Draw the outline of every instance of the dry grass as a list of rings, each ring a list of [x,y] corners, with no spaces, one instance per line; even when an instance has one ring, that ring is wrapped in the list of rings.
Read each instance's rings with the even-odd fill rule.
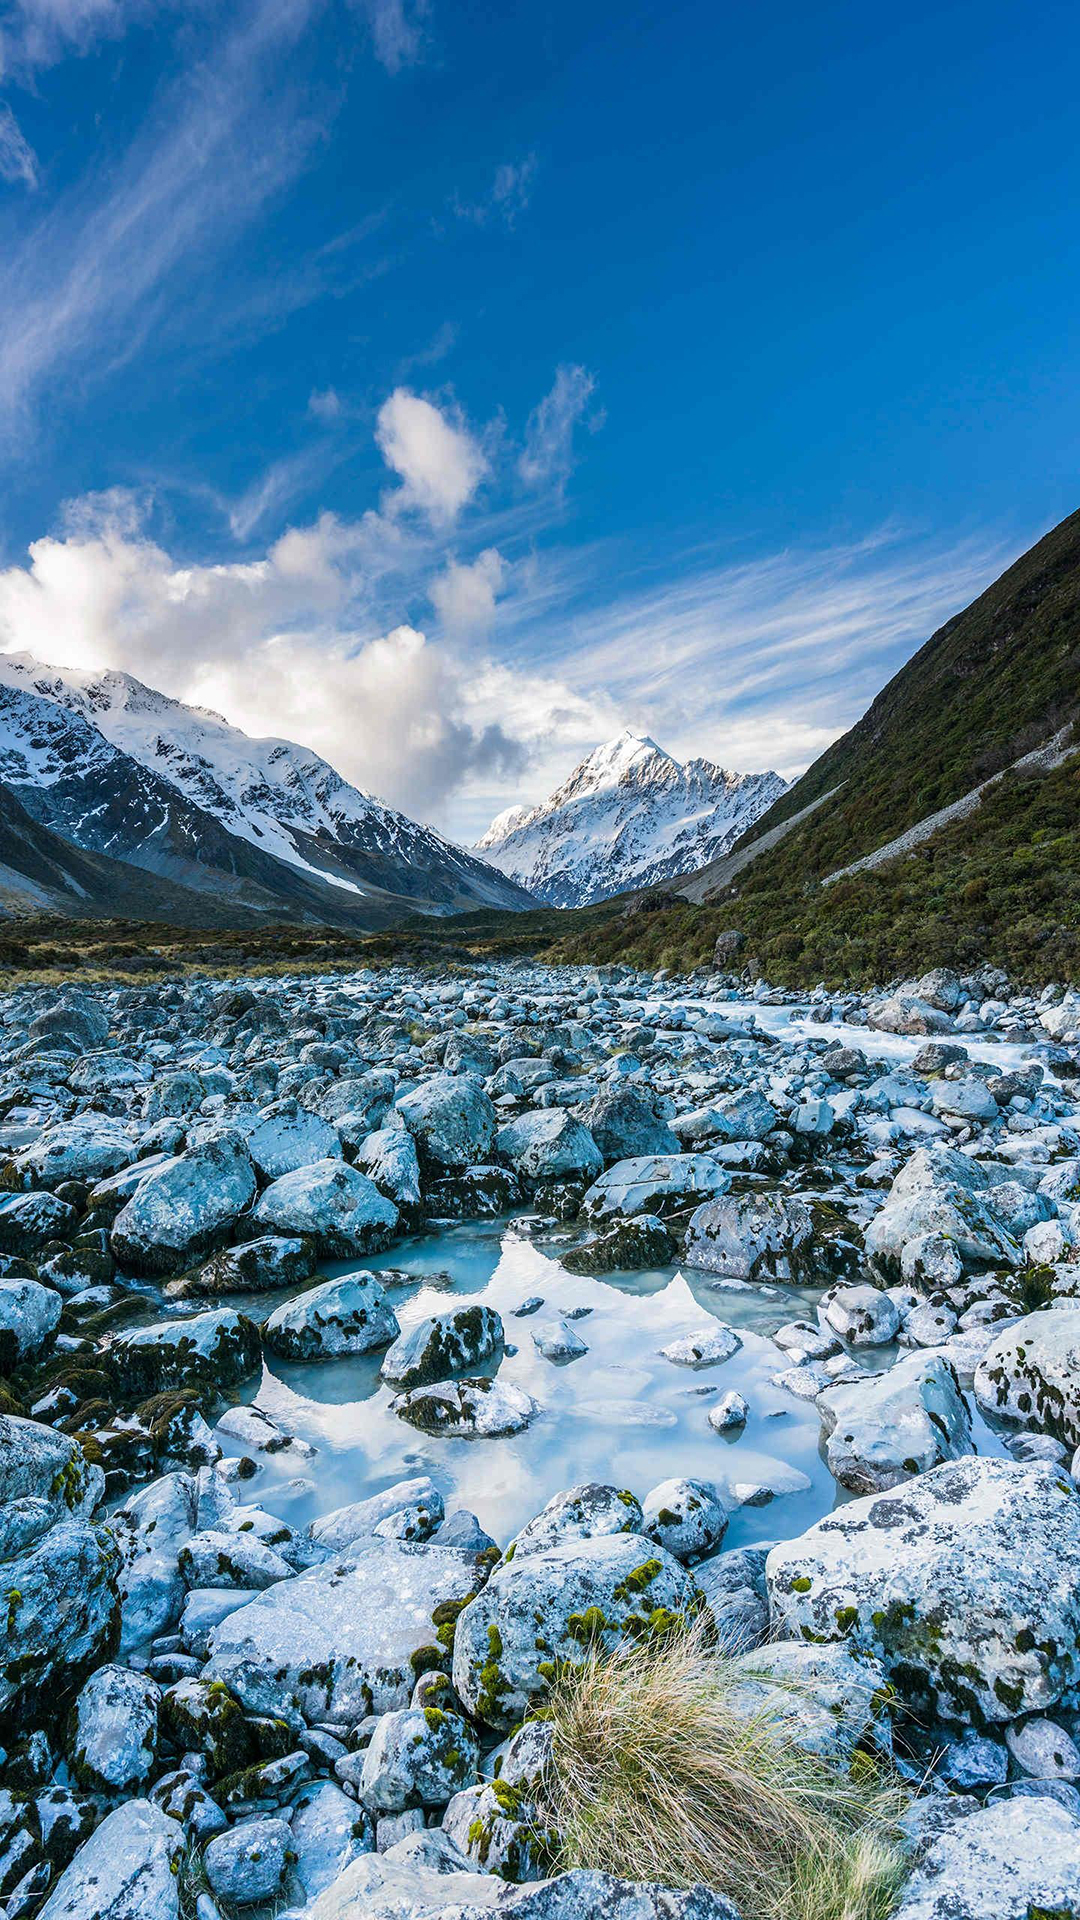
[[[869,1760],[845,1776],[793,1745],[774,1707],[748,1717],[735,1709],[734,1688],[748,1677],[693,1628],[650,1643],[630,1643],[609,1659],[597,1652],[558,1679],[548,1705],[555,1739],[542,1791],[541,1819],[561,1837],[560,1866],[588,1867],[680,1888],[702,1883],[732,1897],[747,1920],[888,1920],[905,1868],[891,1828],[908,1798],[895,1778]],[[761,1676],[769,1679],[766,1648],[761,1659]]]

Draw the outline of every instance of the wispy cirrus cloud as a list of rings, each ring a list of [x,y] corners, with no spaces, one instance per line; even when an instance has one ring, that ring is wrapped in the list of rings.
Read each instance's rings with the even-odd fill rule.
[[[518,464],[519,476],[528,487],[564,487],[573,464],[573,441],[576,428],[585,417],[596,385],[594,376],[582,365],[565,364],[558,367],[553,385],[531,414],[527,423],[524,446]],[[594,432],[603,422],[603,414],[594,414],[588,424]]]
[[[237,23],[174,83],[121,160],[101,177],[96,171],[32,226],[5,266],[5,298],[0,316],[0,421],[10,437],[26,426],[42,387],[60,375],[89,378],[92,369],[118,365],[140,346],[181,266],[188,279],[211,264],[230,237],[251,221],[298,173],[321,134],[320,122],[288,83],[276,84],[275,69],[312,20],[322,0],[251,0]]]
[[[427,0],[359,0],[367,18],[375,56],[391,75],[417,63],[423,58],[428,42],[428,22],[431,10]]]
[[[0,102],[0,178],[11,184],[21,183],[32,190],[38,186],[38,165],[36,156],[26,139],[10,107]]]
[[[675,751],[705,752],[739,768],[774,767],[790,776],[800,771],[859,716],[882,685],[934,630],[986,586],[1008,558],[1000,545],[983,539],[946,546],[888,526],[859,541],[765,555],[744,563],[714,564],[700,554],[670,559],[661,578],[635,586],[603,607],[568,618],[548,649],[548,662],[574,685],[602,686],[632,720],[645,724]]]
[[[501,163],[496,169],[488,190],[477,199],[470,201],[455,193],[450,204],[455,215],[481,226],[496,221],[512,229],[520,215],[529,205],[539,160],[535,153],[528,153],[521,160]]]

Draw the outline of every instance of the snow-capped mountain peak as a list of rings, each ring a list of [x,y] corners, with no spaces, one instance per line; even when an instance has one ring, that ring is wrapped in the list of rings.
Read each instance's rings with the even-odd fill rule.
[[[393,898],[424,911],[447,912],[478,905],[520,907],[530,904],[504,877],[346,780],[315,752],[284,739],[252,739],[219,715],[164,695],[125,672],[53,668],[24,653],[0,654],[0,775],[35,818],[90,850],[150,866],[187,886],[204,883],[202,869],[223,862],[237,881],[276,891],[278,863],[302,878],[306,903],[315,884],[314,912],[326,890],[376,905],[385,921]],[[255,861],[236,847],[238,841],[257,851]]]
[[[776,773],[737,774],[699,757],[680,763],[648,736],[629,729],[590,752],[547,800],[532,808],[515,806],[494,819],[474,851],[550,903],[559,906],[585,905],[620,892],[690,873],[725,852],[783,791],[785,784]]]

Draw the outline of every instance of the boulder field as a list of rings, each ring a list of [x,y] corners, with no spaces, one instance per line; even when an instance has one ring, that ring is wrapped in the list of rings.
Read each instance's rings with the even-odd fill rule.
[[[398,966],[331,977],[24,988],[0,1002],[0,1920],[471,1919],[488,1912],[545,1920],[747,1920],[721,1892],[558,1869],[558,1836],[540,1831],[534,1803],[551,1744],[542,1710],[553,1679],[586,1659],[699,1620],[734,1657],[733,1713],[779,1712],[792,1745],[843,1770],[885,1753],[915,1793],[896,1920],[1065,1920],[1080,1910],[1080,996],[1063,986],[1023,996],[992,970],[895,983],[885,993],[791,996],[719,971],[686,978],[518,963],[430,972]],[[589,1365],[590,1313],[617,1315],[679,1277],[701,1312],[654,1345],[717,1462],[710,1476],[671,1444],[656,1484],[622,1484],[628,1395],[611,1385],[611,1472],[536,1492],[526,1524],[504,1525],[499,1497],[535,1434],[566,1424],[572,1458],[575,1368]],[[602,1306],[574,1312],[536,1294],[497,1307],[440,1269],[431,1311],[414,1306],[416,1274],[390,1265],[412,1235],[455,1237],[468,1222],[512,1221],[558,1271],[603,1282]],[[370,1471],[342,1494],[324,1433],[291,1430],[286,1394],[322,1377],[371,1440]],[[774,1470],[739,1469],[755,1410],[743,1302],[770,1344]],[[783,1519],[808,1477],[784,1458],[784,1412],[811,1420],[830,1496],[810,1526]],[[461,1449],[490,1465],[482,1520],[452,1495]],[[275,1511],[283,1461],[318,1509],[301,1525]],[[378,1465],[388,1432],[410,1450],[400,1479]],[[768,1539],[744,1520],[768,1502]]]

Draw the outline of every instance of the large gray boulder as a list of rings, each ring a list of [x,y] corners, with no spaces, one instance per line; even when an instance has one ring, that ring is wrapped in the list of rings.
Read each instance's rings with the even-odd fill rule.
[[[706,1196],[726,1192],[731,1178],[711,1156],[702,1153],[660,1153],[624,1159],[612,1166],[587,1190],[582,1202],[582,1214],[588,1221],[603,1222],[645,1214],[662,1216]]]
[[[668,1613],[684,1614],[697,1603],[693,1579],[665,1549],[636,1534],[609,1534],[559,1545],[504,1562],[457,1619],[452,1676],[456,1690],[470,1713],[492,1727],[509,1728],[542,1698],[560,1660],[579,1663],[590,1645],[599,1644],[610,1652],[625,1635],[643,1632]]]
[[[541,1411],[539,1403],[523,1389],[513,1383],[481,1376],[473,1379],[442,1381],[398,1395],[392,1403],[393,1411],[406,1422],[433,1436],[475,1438],[493,1438],[514,1434],[525,1429]]]
[[[843,1639],[877,1657],[907,1702],[931,1721],[1004,1723],[1021,1714],[1047,1711],[1080,1683],[1080,1502],[1069,1478],[1052,1466],[969,1456],[931,1469],[901,1488],[850,1502],[794,1540],[772,1548],[767,1565],[772,1631],[777,1636],[815,1640]]]
[[[294,1801],[290,1821],[290,1847],[295,1857],[293,1870],[308,1904],[332,1885],[351,1862],[374,1847],[374,1830],[372,1820],[336,1783],[323,1779],[302,1786]]]
[[[604,1160],[591,1132],[564,1107],[548,1107],[525,1113],[499,1129],[495,1142],[498,1153],[526,1178],[534,1180],[565,1178],[592,1180],[603,1171]]]
[[[237,1218],[250,1206],[256,1190],[255,1170],[241,1142],[233,1136],[224,1136],[195,1147],[161,1165],[142,1180],[113,1223],[110,1245],[119,1266],[136,1273],[171,1274],[183,1271],[225,1243]]]
[[[895,1176],[887,1200],[865,1229],[864,1245],[867,1256],[886,1278],[918,1277],[918,1262],[904,1260],[905,1248],[921,1241],[945,1242],[965,1264],[1019,1266],[1023,1250],[996,1213],[990,1177],[977,1161],[953,1148],[936,1142],[916,1149]]]
[[[71,1237],[78,1218],[75,1209],[65,1201],[46,1191],[0,1193],[0,1254],[32,1257],[49,1241]]]
[[[479,1577],[475,1555],[457,1549],[375,1537],[361,1540],[324,1565],[268,1588],[214,1628],[210,1636],[211,1655],[205,1678],[222,1680],[251,1712],[300,1712],[309,1723],[324,1719],[351,1721],[371,1712],[385,1712],[407,1707],[415,1678],[411,1657],[438,1642],[432,1614],[443,1602],[461,1602],[471,1593]]]
[[[30,1701],[58,1704],[65,1690],[75,1685],[95,1663],[114,1652],[121,1628],[117,1583],[118,1552],[108,1530],[79,1520],[66,1520],[51,1528],[23,1552],[5,1561],[2,1571],[6,1627],[3,1664],[0,1668],[0,1717],[16,1713]]]
[[[354,1165],[371,1179],[382,1194],[394,1203],[402,1215],[415,1214],[421,1203],[421,1186],[419,1162],[414,1140],[406,1129],[398,1127],[381,1129],[366,1134],[361,1140],[354,1156]]]
[[[631,1158],[679,1153],[679,1139],[657,1111],[654,1099],[643,1089],[620,1082],[602,1089],[582,1111],[582,1118],[605,1164],[610,1165]]]
[[[112,1811],[79,1850],[62,1875],[40,1913],[39,1920],[176,1920],[179,1913],[179,1866],[185,1843],[183,1827],[146,1800],[132,1800]]]
[[[315,1162],[341,1158],[341,1145],[337,1133],[328,1121],[303,1109],[293,1100],[284,1100],[266,1110],[247,1139],[248,1152],[261,1179],[267,1183]]]
[[[148,1327],[117,1334],[109,1349],[127,1385],[150,1394],[169,1387],[207,1384],[220,1387],[239,1383],[257,1371],[262,1361],[258,1329],[248,1317],[231,1308],[212,1308],[189,1317],[157,1322]]]
[[[395,1812],[411,1806],[445,1806],[455,1794],[476,1780],[479,1749],[476,1734],[459,1715],[428,1705],[385,1714],[379,1721],[365,1753],[360,1783],[360,1798],[372,1810]]]
[[[465,1372],[497,1353],[503,1345],[503,1322],[497,1311],[485,1305],[473,1303],[425,1318],[399,1336],[384,1357],[380,1370],[382,1379],[398,1391],[407,1391]]]
[[[1063,1305],[1027,1315],[1007,1328],[994,1342],[974,1370],[974,1392],[979,1405],[989,1414],[1053,1436],[1073,1449],[1080,1443],[1080,1307]]]
[[[601,1483],[583,1483],[557,1494],[521,1530],[513,1543],[515,1558],[575,1541],[615,1534],[640,1533],[644,1524],[640,1503],[628,1490]]]
[[[769,1279],[788,1281],[810,1281],[813,1277],[814,1222],[809,1207],[799,1198],[767,1193],[726,1194],[703,1203],[691,1216],[684,1245],[685,1263],[696,1269],[742,1280]]]
[[[428,1831],[416,1833],[383,1854],[367,1854],[354,1861],[305,1913],[305,1920],[412,1920],[479,1920],[494,1913],[510,1920],[741,1920],[733,1904],[721,1895],[699,1886],[681,1892],[582,1870],[519,1886],[507,1883],[495,1873],[476,1873],[447,1834]]]
[[[387,1346],[398,1337],[399,1324],[381,1285],[370,1273],[357,1273],[326,1281],[299,1294],[274,1310],[263,1326],[263,1343],[270,1352],[289,1360],[305,1361],[373,1351]]]
[[[91,1185],[127,1166],[136,1156],[136,1143],[122,1122],[99,1114],[85,1114],[46,1129],[36,1140],[16,1154],[11,1164],[11,1171],[20,1186],[50,1188],[66,1181],[77,1181]]]
[[[104,1474],[99,1467],[88,1463],[77,1441],[38,1422],[14,1416],[0,1415],[0,1561],[26,1549],[61,1520],[89,1518],[104,1489]]]
[[[157,1755],[160,1690],[153,1680],[126,1667],[107,1663],[93,1672],[79,1693],[72,1712],[71,1763],[77,1782],[85,1790],[104,1793],[132,1791],[148,1778]]]
[[[187,1590],[178,1565],[180,1552],[196,1531],[197,1493],[195,1478],[187,1472],[175,1472],[162,1476],[134,1493],[109,1523],[120,1554],[118,1585],[121,1604],[121,1650],[126,1652],[173,1628],[179,1619]]]
[[[398,1225],[398,1211],[366,1175],[336,1159],[325,1159],[283,1175],[262,1192],[253,1213],[253,1220],[261,1231],[311,1236],[321,1257],[345,1259],[383,1250],[388,1246]]]
[[[37,1357],[50,1342],[63,1310],[63,1298],[57,1291],[29,1278],[0,1278],[0,1371],[9,1371],[22,1362]]]
[[[983,1807],[956,1817],[924,1847],[894,1911],[894,1920],[1069,1920],[1080,1911],[1080,1822],[1074,1813],[1051,1798],[1025,1796],[994,1800]]]
[[[414,1138],[421,1156],[441,1169],[462,1169],[486,1160],[495,1139],[497,1119],[495,1107],[479,1080],[468,1074],[439,1073],[428,1078],[398,1102],[398,1112]]]
[[[903,1359],[881,1375],[858,1378],[826,1389],[816,1400],[826,1441],[826,1460],[836,1480],[851,1492],[864,1494],[897,1486],[916,1474],[973,1451],[969,1415],[955,1375],[947,1361],[931,1351],[919,1351]]]

